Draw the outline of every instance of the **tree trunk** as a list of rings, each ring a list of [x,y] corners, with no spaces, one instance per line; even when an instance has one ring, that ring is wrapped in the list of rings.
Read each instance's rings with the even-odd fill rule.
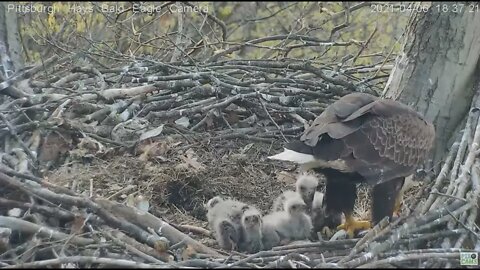
[[[17,71],[24,67],[24,60],[22,56],[22,50],[17,19],[18,19],[17,13],[13,11],[8,11],[7,6],[8,8],[9,3],[2,2],[4,3],[0,3],[0,74],[0,82],[3,84],[0,87],[0,104],[4,104],[5,100],[4,94],[16,98],[20,98],[24,96],[24,93],[11,85],[12,83],[7,80]]]
[[[451,144],[452,140],[462,127],[469,110],[479,73],[480,39],[480,12],[475,12],[474,5],[480,5],[463,3],[463,12],[452,12],[459,9],[461,3],[454,3],[434,2],[427,13],[416,12],[411,16],[407,30],[403,52],[400,56],[387,84],[383,96],[394,99],[409,105],[425,116],[428,120],[433,121],[436,128],[436,143],[431,162],[437,167]],[[446,8],[451,12],[445,12]]]
[[[18,25],[18,18],[16,12],[7,10],[8,3],[2,2],[4,3],[0,3],[0,40],[3,44],[4,48],[4,52],[2,54],[2,64],[4,65],[3,69],[8,71],[12,73],[24,67],[24,61],[22,55],[22,48],[20,40],[19,30]],[[5,74],[6,78],[7,77],[12,74]]]

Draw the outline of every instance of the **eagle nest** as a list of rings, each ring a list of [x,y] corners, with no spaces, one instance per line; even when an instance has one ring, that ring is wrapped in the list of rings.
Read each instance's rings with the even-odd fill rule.
[[[147,268],[195,267],[266,268],[287,267],[453,267],[459,265],[461,253],[480,249],[478,208],[480,164],[478,157],[480,138],[479,109],[472,109],[459,140],[452,145],[440,171],[430,181],[418,175],[404,195],[404,204],[399,218],[390,223],[385,220],[362,236],[352,239],[321,240],[313,242],[296,242],[253,254],[221,251],[207,227],[205,203],[215,195],[229,196],[256,206],[266,213],[275,197],[285,190],[294,188],[297,166],[266,159],[279,151],[286,140],[298,136],[306,126],[332,102],[353,91],[376,92],[378,88],[362,86],[362,79],[335,73],[326,67],[299,61],[228,61],[205,65],[173,67],[162,63],[147,62],[109,70],[85,67],[67,68],[69,59],[47,59],[40,67],[29,69],[1,86],[11,95],[1,109],[3,150],[0,172],[0,266],[30,267],[69,266],[97,267],[102,265]],[[360,187],[354,215],[360,218],[369,218],[369,187]],[[18,95],[14,83],[32,92],[27,96]],[[56,72],[38,72],[42,68],[52,69]],[[374,70],[366,78],[378,73]]]

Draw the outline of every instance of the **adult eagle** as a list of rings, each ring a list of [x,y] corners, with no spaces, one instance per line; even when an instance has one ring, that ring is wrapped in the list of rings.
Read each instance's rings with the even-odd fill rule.
[[[371,228],[371,223],[367,221],[357,221],[352,217],[356,196],[356,183],[366,183],[373,186],[372,195],[372,221],[374,225],[387,216],[391,218],[395,208],[399,207],[400,198],[398,194],[404,183],[405,177],[414,173],[419,165],[424,163],[434,143],[435,133],[434,126],[418,113],[407,106],[392,100],[378,98],[372,95],[363,93],[352,93],[343,97],[326,108],[324,112],[316,118],[310,127],[306,129],[300,139],[287,144],[282,153],[269,157],[271,159],[290,161],[300,164],[303,170],[312,169],[326,176],[326,190],[324,200],[325,209],[327,217],[338,217],[343,212],[346,222],[337,228],[345,229],[350,237],[353,237],[355,230]]]

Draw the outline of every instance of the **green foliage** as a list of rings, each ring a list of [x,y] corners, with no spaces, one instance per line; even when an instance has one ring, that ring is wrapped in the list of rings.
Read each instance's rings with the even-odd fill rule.
[[[344,9],[348,2],[190,2],[199,9],[223,21],[227,27],[227,40],[229,44],[222,47],[220,43],[222,34],[221,27],[212,20],[207,18],[200,12],[177,12],[179,7],[189,7],[175,1],[176,8],[163,7],[159,12],[139,12],[138,2],[37,2],[35,6],[51,6],[55,12],[28,14],[20,17],[20,33],[23,41],[27,59],[32,62],[38,62],[41,56],[46,57],[51,54],[84,50],[96,51],[100,55],[105,55],[99,61],[119,60],[120,53],[129,56],[151,55],[161,61],[167,61],[175,48],[178,34],[178,19],[182,14],[183,22],[182,42],[189,45],[184,50],[191,53],[193,59],[198,56],[200,61],[226,47],[233,47],[246,41],[274,35],[304,35],[326,41],[335,27],[345,22]],[[347,46],[329,46],[320,44],[305,46],[303,41],[268,41],[245,47],[233,53],[229,57],[245,58],[276,57],[285,55],[290,58],[317,59],[325,63],[334,63],[348,54],[355,56],[362,49],[361,56],[356,60],[356,64],[374,64],[385,57],[393,48],[393,56],[401,49],[400,39],[408,19],[407,14],[386,12],[375,14],[369,6],[351,12],[348,26],[335,33],[333,41],[343,43],[352,41],[365,42],[376,28],[376,33],[363,50],[358,43]],[[152,9],[165,3],[146,3],[143,9]],[[382,57],[360,57],[379,53]],[[200,48],[207,54],[193,52]],[[285,49],[294,46],[290,51]],[[350,2],[350,6],[358,4]]]
[[[232,13],[234,9],[235,8],[231,5],[225,5],[227,6],[220,7],[219,10],[219,18],[222,19],[228,18]]]

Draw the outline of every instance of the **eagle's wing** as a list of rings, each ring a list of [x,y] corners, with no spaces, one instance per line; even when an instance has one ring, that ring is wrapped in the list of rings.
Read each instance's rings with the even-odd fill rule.
[[[276,155],[285,161],[294,153],[301,153],[297,160],[309,162],[324,161],[328,162],[337,161],[345,162],[347,171],[357,172],[366,178],[367,182],[378,183],[397,177],[407,176],[412,173],[420,163],[424,162],[434,142],[435,132],[433,125],[427,122],[416,112],[403,104],[389,100],[382,100],[367,94],[355,93],[343,97],[327,108],[302,135],[299,141],[291,143],[286,146],[286,151],[290,151],[283,155]]]
[[[315,119],[311,126],[307,128],[300,139],[301,141],[310,146],[315,147],[323,134],[328,134],[331,138],[338,139],[346,136],[359,129],[362,124],[359,117],[364,114],[359,114],[356,112],[365,112],[369,110],[374,102],[377,98],[367,94],[354,93],[345,96],[331,105],[327,107],[323,113]]]
[[[424,162],[433,146],[435,138],[435,130],[432,124],[425,121],[419,114],[408,107],[402,104],[388,100],[377,100],[368,112],[368,116],[357,131],[346,136],[341,139],[351,151],[352,157],[347,160],[347,164],[367,179],[368,182],[379,183],[393,178],[406,176],[412,174],[419,165]]]

